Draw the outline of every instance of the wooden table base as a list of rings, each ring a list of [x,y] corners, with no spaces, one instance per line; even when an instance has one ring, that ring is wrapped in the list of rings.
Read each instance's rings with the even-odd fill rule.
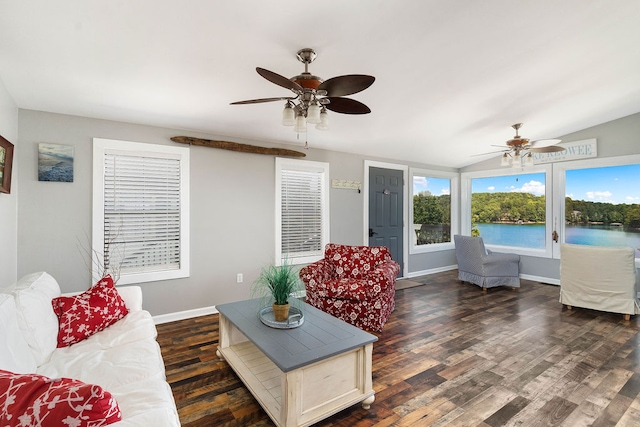
[[[221,359],[225,359],[278,427],[299,427],[311,425],[360,401],[364,409],[369,409],[375,398],[372,386],[372,342],[356,348],[287,372],[282,371],[249,340],[226,318],[220,313],[220,344],[216,353]]]

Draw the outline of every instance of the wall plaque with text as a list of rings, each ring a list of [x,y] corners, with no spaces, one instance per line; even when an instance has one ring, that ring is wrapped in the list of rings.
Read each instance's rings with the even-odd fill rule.
[[[595,138],[586,140],[557,144],[557,145],[566,149],[564,151],[547,153],[532,153],[533,160],[534,164],[539,164],[550,163],[596,157],[597,157],[597,141]]]

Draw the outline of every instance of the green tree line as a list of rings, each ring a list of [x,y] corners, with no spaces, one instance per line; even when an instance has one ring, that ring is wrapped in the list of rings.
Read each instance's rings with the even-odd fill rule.
[[[472,198],[472,223],[512,222],[539,223],[545,223],[545,196],[537,196],[529,193],[509,192],[498,192],[496,193],[473,193]],[[616,204],[576,200],[565,197],[565,219],[567,223],[576,224],[586,224],[594,222],[600,222],[604,224],[619,223],[632,228],[640,228],[640,204]],[[426,191],[413,196],[414,216],[414,224],[443,225],[450,225],[451,203],[450,195],[433,196],[430,192]]]
[[[528,193],[508,192],[501,192],[497,193],[473,193],[472,198],[472,223],[510,222],[545,223],[545,196],[537,196]],[[565,219],[567,223],[576,224],[586,224],[594,222],[600,222],[604,224],[619,223],[632,228],[640,228],[640,204],[616,204],[579,200],[575,200],[565,197]]]
[[[424,191],[413,196],[414,220],[414,224],[422,224],[421,229],[415,230],[418,245],[441,243],[451,241],[451,235],[450,231],[451,221],[451,200],[450,195],[445,195],[435,196],[428,191]]]
[[[451,200],[450,195],[433,196],[430,191],[424,191],[413,196],[414,220],[414,224],[427,224],[434,225],[451,223]]]
[[[601,222],[605,224],[618,223],[634,228],[640,228],[640,204],[616,204],[578,200],[574,200],[569,197],[565,197],[565,219],[568,223],[575,224],[586,224],[592,222]]]
[[[545,196],[536,196],[530,193],[510,192],[499,192],[495,193],[472,193],[472,223],[512,222],[539,223],[544,223],[546,214]]]

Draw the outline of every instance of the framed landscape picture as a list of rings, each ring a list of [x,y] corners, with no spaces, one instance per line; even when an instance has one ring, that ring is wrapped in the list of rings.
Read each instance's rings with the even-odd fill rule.
[[[69,145],[54,144],[48,143],[39,143],[38,148],[38,181],[44,181],[67,182],[73,182],[74,172],[74,147]]]
[[[0,136],[0,192],[5,193],[10,193],[11,177],[13,155],[14,145],[7,141],[4,137]]]

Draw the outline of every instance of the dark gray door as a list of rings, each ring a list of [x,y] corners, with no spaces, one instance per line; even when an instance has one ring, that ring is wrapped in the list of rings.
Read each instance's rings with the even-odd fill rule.
[[[401,265],[400,277],[404,272],[403,258],[403,172],[398,170],[370,167],[369,172],[369,246],[387,246],[390,250],[393,259]]]

